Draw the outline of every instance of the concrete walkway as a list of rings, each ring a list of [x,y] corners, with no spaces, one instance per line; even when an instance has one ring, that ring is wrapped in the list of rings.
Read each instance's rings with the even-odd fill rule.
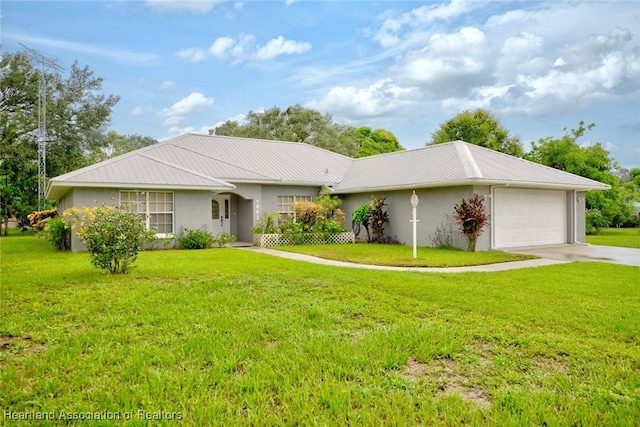
[[[406,271],[432,273],[451,273],[474,272],[490,272],[543,266],[568,263],[573,261],[543,258],[530,260],[509,262],[494,264],[474,266],[434,268],[424,267],[397,267],[359,264],[340,261],[329,260],[308,255],[290,252],[280,251],[271,248],[249,247],[243,247],[244,250],[250,250],[289,259],[314,263],[324,265],[376,270],[399,271]]]
[[[640,249],[586,244],[567,244],[563,245],[555,245],[543,247],[523,248],[512,249],[510,252],[517,253],[531,254],[545,258],[566,261],[582,261],[611,263],[634,266],[640,266]]]

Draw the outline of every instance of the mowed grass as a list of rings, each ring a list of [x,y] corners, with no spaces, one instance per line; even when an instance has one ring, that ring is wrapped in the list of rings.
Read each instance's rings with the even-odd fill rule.
[[[590,235],[586,236],[587,243],[595,245],[615,246],[633,248],[640,248],[640,228],[607,228],[602,230],[600,234],[596,235]]]
[[[0,401],[5,425],[63,425],[60,414],[80,414],[88,411],[121,416],[118,425],[176,425],[172,420],[145,420],[141,415],[171,418],[178,412],[183,426],[284,425],[533,425],[634,426],[640,418],[640,268],[598,263],[578,263],[494,273],[436,274],[378,271],[331,267],[298,262],[240,249],[216,249],[197,251],[158,251],[142,253],[135,269],[126,276],[111,276],[91,267],[87,254],[58,253],[34,237],[1,237]],[[25,423],[6,418],[5,413],[54,412],[57,420]],[[108,419],[90,425],[113,425]]]
[[[447,250],[428,247],[417,247],[417,257],[413,259],[413,250],[412,246],[398,245],[376,244],[357,243],[359,244],[302,245],[290,246],[279,246],[273,249],[305,254],[327,259],[364,264],[405,267],[452,267],[482,265],[539,258],[533,255],[529,255],[496,251],[482,251],[473,253],[460,250]]]

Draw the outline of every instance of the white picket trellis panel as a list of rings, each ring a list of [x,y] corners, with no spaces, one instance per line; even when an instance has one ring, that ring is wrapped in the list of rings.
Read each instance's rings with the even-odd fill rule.
[[[340,244],[355,243],[355,234],[352,232],[344,232],[330,235],[328,239],[323,233],[312,233],[306,234],[304,244],[322,244],[333,243]],[[295,239],[289,236],[285,236],[281,234],[254,234],[254,245],[262,247],[293,245],[297,244]]]

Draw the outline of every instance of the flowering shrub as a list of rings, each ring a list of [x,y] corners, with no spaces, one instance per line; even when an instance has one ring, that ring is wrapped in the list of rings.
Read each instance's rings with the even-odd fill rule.
[[[323,213],[323,207],[317,203],[306,201],[293,202],[293,207],[295,214],[296,222],[302,224],[303,232],[310,232],[313,228],[317,221],[321,218],[321,214]]]
[[[143,249],[144,245],[155,238],[155,232],[147,230],[144,219],[139,215],[117,207],[104,205],[100,207],[78,209],[74,208],[64,211],[64,217],[71,219],[72,227],[78,237],[86,247],[90,255],[92,264],[98,268],[105,269],[113,273],[127,273],[133,263],[137,258],[138,252]]]

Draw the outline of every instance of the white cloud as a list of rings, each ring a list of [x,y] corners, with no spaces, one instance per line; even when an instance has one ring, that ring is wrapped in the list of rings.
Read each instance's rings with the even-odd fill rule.
[[[228,50],[235,44],[235,40],[229,37],[218,37],[214,42],[209,48],[209,52],[215,57],[219,59],[226,59],[228,55]]]
[[[499,82],[511,82],[523,75],[540,75],[548,71],[553,65],[551,60],[544,57],[544,39],[540,35],[524,32],[515,36],[507,38],[502,45],[498,59],[496,73]]]
[[[131,110],[130,113],[132,115],[143,115],[151,111],[152,110],[148,107],[137,106]]]
[[[301,54],[311,49],[311,44],[307,42],[299,42],[291,40],[285,40],[281,35],[278,38],[270,40],[267,44],[259,49],[256,54],[256,57],[260,59],[270,59],[283,54]]]
[[[158,115],[166,118],[163,123],[164,126],[176,126],[182,122],[190,115],[198,113],[207,109],[214,103],[214,99],[210,97],[206,97],[200,93],[195,92],[175,103],[170,108],[164,108]]]
[[[154,54],[135,52],[115,46],[109,46],[62,40],[49,37],[42,37],[3,30],[2,37],[6,40],[14,40],[19,42],[42,46],[54,49],[98,56],[122,63],[130,64],[150,65],[155,64],[158,60],[158,56]]]
[[[421,50],[409,52],[400,62],[396,70],[399,79],[406,79],[415,84],[421,85],[428,92],[437,94],[460,93],[486,80],[491,69],[491,58],[485,37],[482,31],[473,27],[465,27],[455,33],[445,34],[440,33],[432,35],[427,46]]]
[[[475,2],[468,0],[451,0],[448,4],[442,4],[425,6],[421,6],[401,15],[396,18],[387,18],[376,33],[374,38],[381,46],[385,48],[394,46],[400,43],[403,39],[410,38],[409,34],[416,29],[427,25],[437,20],[447,20],[467,12],[481,5],[480,2]]]
[[[246,61],[259,61],[272,59],[278,56],[284,55],[301,54],[309,51],[312,47],[311,43],[297,41],[286,39],[282,36],[269,40],[264,46],[257,46],[255,40],[255,36],[248,34],[242,34],[236,38],[226,36],[218,37],[211,45],[207,51],[197,48],[190,48],[181,50],[176,54],[180,57],[194,61],[200,61],[206,58],[208,54],[220,60],[229,60],[234,63],[238,63]]]
[[[161,84],[161,88],[164,89],[171,89],[175,87],[175,86],[174,82],[170,81],[165,81]]]
[[[415,103],[417,93],[416,88],[403,88],[392,83],[391,79],[383,79],[363,88],[358,88],[351,86],[341,87],[343,86],[334,87],[320,100],[307,103],[307,107],[324,111],[329,111],[348,120],[355,120],[365,118],[381,117],[405,108]]]
[[[203,49],[192,47],[193,48],[188,48],[178,51],[176,55],[181,58],[189,60],[193,62],[199,62],[205,60],[207,57],[207,52]]]
[[[225,0],[145,0],[146,4],[159,10],[167,12],[178,11],[184,11],[204,14],[210,12],[216,4],[223,2]]]
[[[608,6],[601,3],[586,4],[548,3],[524,4],[524,8],[489,17],[486,22],[451,32],[434,32],[438,22],[465,14],[475,6],[463,1],[453,1],[444,5],[418,7],[403,15],[386,19],[375,35],[375,39],[388,52],[397,52],[395,64],[386,70],[386,78],[393,84],[419,86],[421,99],[435,101],[444,109],[488,108],[497,112],[537,115],[590,105],[600,101],[640,93],[640,44],[632,37],[635,26],[633,20],[639,9],[628,4],[611,3],[612,8],[619,9],[620,16],[605,10]],[[322,101],[336,98],[339,92],[335,87]],[[594,28],[603,28],[602,34],[594,34]],[[600,19],[606,21],[606,26],[597,25]],[[619,22],[610,17],[619,16]]]

